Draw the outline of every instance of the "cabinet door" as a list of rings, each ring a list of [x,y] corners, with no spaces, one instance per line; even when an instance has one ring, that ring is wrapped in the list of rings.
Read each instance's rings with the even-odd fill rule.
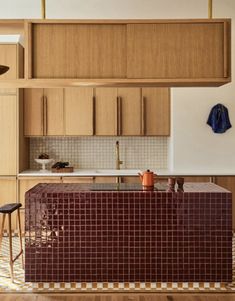
[[[1,79],[16,79],[18,74],[17,73],[18,68],[17,67],[17,45],[15,44],[0,44],[0,59],[1,65],[5,65],[11,68],[5,73],[6,74],[1,75]]]
[[[126,77],[126,26],[122,24],[65,24],[33,24],[32,29],[32,58],[33,78],[117,78]]]
[[[94,177],[74,177],[69,176],[67,177],[62,177],[62,183],[93,183],[94,181]]]
[[[235,229],[235,177],[229,176],[225,176],[221,177],[215,177],[215,184],[216,184],[232,192],[232,226],[234,231]]]
[[[170,90],[167,88],[142,88],[142,101],[143,121],[143,125],[142,123],[143,128],[142,130],[144,135],[149,136],[154,136],[152,135],[161,136],[169,136],[170,134]]]
[[[228,63],[226,60],[228,51],[226,48],[227,36],[223,37],[226,31],[226,27],[223,22],[212,23],[204,22],[186,22],[188,23],[173,22],[169,23],[165,22],[156,24],[127,24],[127,78],[158,78],[162,79],[211,78],[223,78],[227,67]]]
[[[119,135],[124,135],[122,136],[129,135],[141,135],[141,120],[142,122],[141,113],[141,89],[139,88],[118,88],[118,103],[119,101],[118,108],[118,129]]]
[[[131,176],[129,177],[122,177],[122,183],[136,183],[141,184],[141,181],[139,176]]]
[[[117,183],[118,177],[113,177],[109,176],[105,177],[99,176],[100,177],[95,177],[95,183]]]
[[[17,114],[17,97],[13,95],[0,95],[0,130],[1,136],[0,159],[0,175],[17,175],[17,147],[18,143],[17,142],[18,138],[17,131],[17,123],[18,119]]]
[[[49,135],[47,136],[54,135],[63,135],[64,133],[64,97],[63,88],[51,88],[47,89],[44,89],[44,135]]]
[[[16,177],[0,177],[0,206],[3,206],[4,204],[11,203],[17,203],[17,182]],[[16,224],[17,216],[15,212],[14,211],[12,218],[12,230],[16,230],[17,229]],[[8,229],[8,218],[6,218],[5,225],[5,229],[9,230]],[[2,220],[2,215],[1,213],[0,220],[0,224]]]
[[[97,88],[95,91],[95,135],[111,135],[113,136],[118,135],[118,123],[117,125],[118,119],[118,108],[117,89],[115,88]]]
[[[86,87],[82,88],[66,88],[65,91],[65,135],[93,135],[93,119],[94,110],[93,88]]]
[[[43,98],[43,89],[24,89],[24,135],[27,136],[42,136],[43,134],[44,112],[43,107],[44,109],[43,103],[44,99]]]
[[[194,182],[198,183],[203,182],[211,182],[211,177],[207,176],[186,176],[185,178],[184,176],[184,181],[187,182]]]

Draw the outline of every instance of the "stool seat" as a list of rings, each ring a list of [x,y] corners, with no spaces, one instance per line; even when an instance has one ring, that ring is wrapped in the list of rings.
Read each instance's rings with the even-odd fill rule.
[[[8,214],[13,212],[22,206],[22,204],[20,203],[9,203],[11,204],[7,204],[1,207],[0,208],[0,213],[4,213]]]

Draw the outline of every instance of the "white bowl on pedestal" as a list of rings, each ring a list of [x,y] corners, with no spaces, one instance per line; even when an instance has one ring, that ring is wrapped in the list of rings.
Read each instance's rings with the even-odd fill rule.
[[[46,164],[52,163],[54,160],[52,159],[35,159],[35,160],[37,163],[42,165],[42,169],[41,167],[40,172],[44,172],[48,171],[46,168]]]

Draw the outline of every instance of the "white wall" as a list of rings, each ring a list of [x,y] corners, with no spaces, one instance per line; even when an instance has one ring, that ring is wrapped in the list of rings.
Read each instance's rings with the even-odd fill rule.
[[[172,88],[172,135],[170,139],[170,166],[176,170],[189,171],[202,171],[235,172],[235,84],[234,83],[218,88]],[[207,18],[208,12],[207,13],[208,0],[94,0],[47,0],[47,18],[86,18],[90,19],[109,18]],[[0,0],[0,18],[40,18],[41,13],[40,6],[41,0]],[[224,134],[214,134],[206,124],[207,117],[212,106],[219,102],[224,104],[228,107],[231,121],[233,127]],[[232,18],[235,24],[235,0],[213,0],[213,9],[213,17]],[[232,37],[232,44],[234,50],[235,37],[233,24]],[[233,73],[235,69],[233,53],[233,69]]]
[[[172,116],[173,120],[172,129],[172,169],[178,170],[191,171],[189,170],[208,171],[235,172],[235,83],[233,83],[217,88],[178,88],[172,89]],[[233,127],[224,134],[214,134],[211,129],[206,123],[211,107],[219,102],[225,104],[229,110],[230,120]],[[214,12],[213,16],[219,18],[221,17],[232,18],[232,74],[234,74],[235,68],[234,60],[235,26],[235,0],[214,0]]]
[[[112,18],[190,18],[195,16],[200,17],[207,17],[207,0],[46,0],[46,6],[47,18],[83,18],[87,19]],[[0,18],[40,18],[41,14],[40,4],[42,0],[0,0]]]

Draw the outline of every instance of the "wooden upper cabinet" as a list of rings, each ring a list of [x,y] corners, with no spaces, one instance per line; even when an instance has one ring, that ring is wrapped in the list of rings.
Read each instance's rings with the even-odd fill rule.
[[[32,29],[32,69],[32,78],[122,78],[126,76],[126,26],[115,24],[33,24]]]
[[[68,20],[35,20],[26,22],[26,79],[44,79],[45,85],[50,84],[50,79],[53,79],[53,85],[62,86],[60,79],[64,79],[66,86],[73,86],[75,78],[78,86],[82,86],[84,82],[93,87],[100,85],[110,87],[119,87],[123,85],[131,87],[150,86],[158,87],[189,86],[218,86],[231,82],[231,19],[226,19],[180,19],[176,20]]]
[[[63,135],[64,133],[64,101],[63,88],[50,88],[48,89],[44,89],[44,135],[50,136],[59,135]]]
[[[58,88],[44,89],[34,89],[24,89],[24,135],[27,136],[60,135],[64,135],[63,110],[63,89]]]
[[[93,122],[94,118],[93,114],[94,114],[93,108],[94,104],[93,92],[93,88],[82,87],[80,88],[65,88],[65,135],[93,135]]]
[[[10,67],[10,69],[5,73],[1,75],[1,79],[13,79],[22,78],[23,76],[23,47],[19,44],[2,44],[1,42],[0,47],[0,64],[3,65]]]
[[[97,88],[95,91],[95,132],[94,130],[95,135],[108,135],[113,136],[118,135],[118,106],[117,89],[115,88]]]
[[[166,88],[142,88],[142,99],[143,121],[143,135],[150,136],[169,136],[170,134],[170,89]]]
[[[154,24],[127,24],[127,78],[139,78],[168,79],[185,81],[187,86],[187,78],[194,82],[212,79],[224,79],[230,76],[230,62],[229,27],[227,22],[219,21],[209,22],[204,20],[198,21],[193,20],[186,22],[180,21],[168,22],[164,21]]]
[[[17,112],[18,106],[17,101],[17,97],[13,95],[0,95],[0,129],[1,137],[0,160],[0,175],[17,175],[17,158],[18,160],[17,151],[17,143],[18,139],[17,130],[17,120],[18,122]]]
[[[142,115],[141,104],[141,89],[139,88],[118,88],[118,134],[123,136],[128,135],[141,135],[142,133],[141,129],[142,127],[142,118],[141,113]]]

